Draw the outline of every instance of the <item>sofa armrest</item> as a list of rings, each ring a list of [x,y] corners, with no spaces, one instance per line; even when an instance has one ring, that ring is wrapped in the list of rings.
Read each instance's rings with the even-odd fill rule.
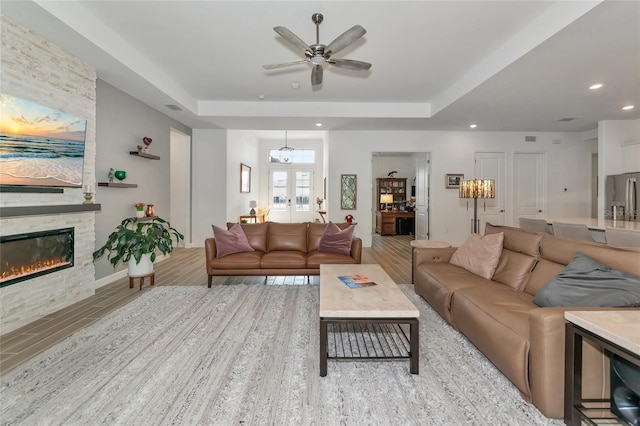
[[[362,249],[362,240],[359,238],[354,238],[352,241],[350,252],[351,257],[359,264],[361,263]]]
[[[530,354],[529,359],[529,377],[533,402],[546,417],[562,418],[564,413],[565,330],[564,311],[595,311],[610,310],[615,308],[591,307],[539,307],[529,311]],[[583,397],[590,398],[608,398],[608,360],[601,349],[585,340],[583,346]]]
[[[210,266],[210,261],[215,259],[216,257],[217,250],[216,245],[215,238],[207,238],[205,241],[205,249],[206,261],[207,273],[211,275]]]
[[[412,253],[413,259],[412,266],[413,264],[413,276],[416,276],[416,271],[419,265],[425,263],[449,263],[451,257],[458,248],[452,247],[447,248],[414,248]]]

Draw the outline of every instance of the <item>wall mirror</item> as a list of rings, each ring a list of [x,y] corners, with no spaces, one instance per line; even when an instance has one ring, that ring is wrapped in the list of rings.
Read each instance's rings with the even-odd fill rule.
[[[249,193],[251,190],[251,167],[241,163],[240,168],[240,193]]]
[[[341,210],[355,210],[357,206],[357,175],[353,174],[341,174]]]

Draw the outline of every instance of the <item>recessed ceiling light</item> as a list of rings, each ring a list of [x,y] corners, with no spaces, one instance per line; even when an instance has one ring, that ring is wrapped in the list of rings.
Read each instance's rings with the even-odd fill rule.
[[[300,87],[300,83],[298,82],[295,82],[291,83],[292,90],[293,89],[299,89]]]
[[[622,110],[630,110],[634,109],[634,105],[627,105],[623,107]]]
[[[264,100],[265,98],[265,96],[263,95],[259,95],[259,100]]]
[[[315,126],[318,127],[322,127],[323,125],[323,123],[319,122],[315,123]]]
[[[472,124],[468,127],[472,128],[476,128],[477,126],[477,124]]]
[[[598,83],[591,85],[589,88],[589,89],[594,90],[599,89],[603,87],[603,84],[599,83]]]

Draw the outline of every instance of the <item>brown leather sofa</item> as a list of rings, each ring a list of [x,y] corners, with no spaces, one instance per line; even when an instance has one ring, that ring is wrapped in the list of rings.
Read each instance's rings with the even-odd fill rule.
[[[216,258],[216,243],[214,238],[205,239],[206,264],[208,279],[208,287],[211,288],[213,276],[250,276],[319,275],[320,264],[361,264],[362,242],[361,238],[353,238],[351,245],[350,255],[324,252],[318,250],[319,243],[327,224],[321,223],[285,223],[268,222],[256,224],[241,224],[251,246],[256,251],[230,254],[220,258]],[[344,230],[350,224],[345,223],[337,225]]]
[[[504,232],[503,249],[499,263],[492,280],[484,279],[448,262],[456,248],[441,249],[415,248],[413,256],[415,290],[451,325],[466,336],[520,391],[523,398],[532,403],[547,417],[563,418],[565,325],[564,314],[565,310],[602,310],[607,308],[538,307],[532,300],[538,290],[572,261],[578,251],[613,268],[640,275],[640,252],[615,248],[603,244],[564,239],[547,234],[532,233],[516,228],[487,224],[485,234]],[[583,373],[583,398],[608,398],[608,358],[591,344],[585,343],[583,348],[584,366]]]

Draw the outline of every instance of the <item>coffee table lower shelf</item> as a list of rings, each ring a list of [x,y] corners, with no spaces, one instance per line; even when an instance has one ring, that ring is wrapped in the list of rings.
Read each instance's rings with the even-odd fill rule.
[[[320,376],[325,377],[327,373],[327,364],[329,359],[338,360],[370,360],[393,359],[410,359],[410,373],[419,375],[419,320],[415,318],[332,318],[320,317]],[[406,329],[408,325],[408,333]]]

